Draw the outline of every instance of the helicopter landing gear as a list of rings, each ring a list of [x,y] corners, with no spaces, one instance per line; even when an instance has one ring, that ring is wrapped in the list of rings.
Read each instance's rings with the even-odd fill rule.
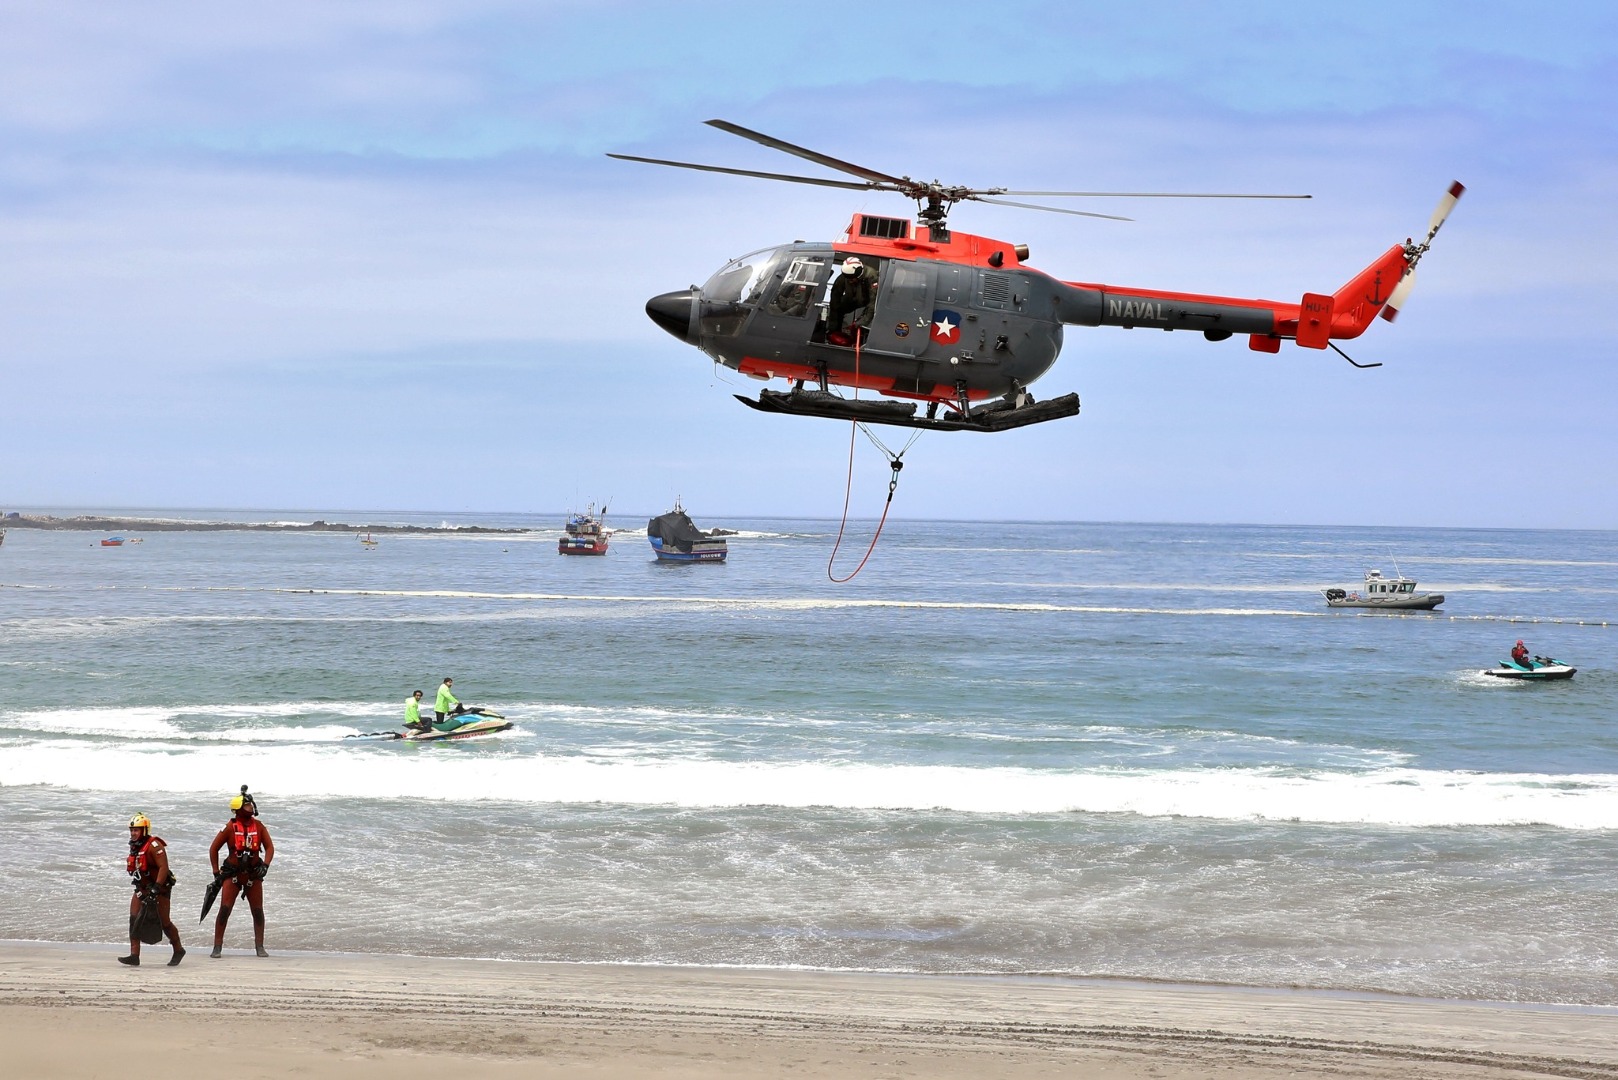
[[[819,390],[824,393],[829,391],[828,367],[824,359],[816,362],[816,367]]]
[[[967,394],[967,383],[963,380],[956,380],[955,389],[960,415],[964,418],[970,416],[971,408]]]
[[[1001,431],[1076,415],[1081,410],[1078,396],[1072,393],[1035,404],[1030,400],[1023,407],[1015,407],[1009,396],[991,401],[964,415],[951,411],[940,416],[939,404],[956,405],[948,400],[929,402],[925,415],[916,416],[916,403],[882,399],[846,399],[834,394],[808,390],[784,393],[761,389],[758,400],[736,394],[738,401],[759,411],[944,431]]]

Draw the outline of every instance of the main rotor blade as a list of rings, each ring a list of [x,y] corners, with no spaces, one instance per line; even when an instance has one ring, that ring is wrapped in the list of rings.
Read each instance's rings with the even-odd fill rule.
[[[1088,212],[1017,202],[999,198],[970,195],[966,197],[974,201],[1000,205],[1102,219],[1120,221],[1132,221],[1136,219],[1119,216]]]
[[[1060,191],[1018,191],[1008,190],[1000,193],[1021,196],[1057,197],[1107,197],[1130,198],[1192,198],[1215,199],[1311,199],[1312,195],[1302,194],[1198,193]]]
[[[822,154],[719,119],[709,119],[706,123],[721,130],[834,169],[873,181],[904,186],[912,182]]]
[[[617,159],[704,171],[847,189],[866,191],[881,188],[874,182],[861,183],[730,168],[612,153],[605,155]]]

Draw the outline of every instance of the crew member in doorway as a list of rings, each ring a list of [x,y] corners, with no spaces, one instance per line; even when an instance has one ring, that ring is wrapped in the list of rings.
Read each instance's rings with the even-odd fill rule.
[[[874,277],[858,257],[850,256],[841,265],[841,272],[832,284],[827,317],[827,340],[833,344],[852,345],[856,335],[869,320],[875,292]]]

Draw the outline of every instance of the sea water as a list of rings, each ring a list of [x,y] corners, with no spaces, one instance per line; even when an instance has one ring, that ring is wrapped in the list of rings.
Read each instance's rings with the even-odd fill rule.
[[[781,966],[928,973],[1034,973],[1383,991],[1430,996],[1618,1005],[1618,730],[1618,534],[1593,532],[890,521],[865,572],[845,585],[826,574],[837,522],[705,518],[698,524],[738,529],[727,564],[656,564],[638,520],[622,522],[606,558],[559,557],[560,516],[291,513],[216,517],[533,528],[525,534],[377,534],[374,549],[347,533],[196,531],[134,533],[145,542],[103,549],[97,533],[11,529],[0,553],[0,938],[115,942],[125,934],[125,822],[143,810],[171,845],[178,924],[191,937],[208,872],[206,850],[241,783],[251,785],[278,852],[265,888],[271,948],[629,963]],[[432,695],[446,674],[463,700],[496,708],[516,725],[495,737],[427,745],[346,737],[399,726],[410,690]],[[1328,611],[1319,592],[1395,566],[1449,598],[1433,615]],[[1571,683],[1528,685],[1484,677],[1518,639],[1581,669]],[[835,570],[851,570],[872,530],[856,522]],[[251,942],[242,911],[226,947]]]

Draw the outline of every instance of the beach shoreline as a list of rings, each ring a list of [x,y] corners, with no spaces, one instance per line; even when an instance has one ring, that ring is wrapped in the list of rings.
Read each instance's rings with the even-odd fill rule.
[[[199,935],[179,968],[166,968],[167,946],[148,947],[138,970],[117,965],[118,946],[0,941],[0,1024],[19,1035],[0,1064],[0,1076],[92,1077],[150,1052],[171,1077],[215,1076],[226,1059],[236,1076],[376,1077],[637,1076],[1013,1076],[1192,1077],[1218,1070],[1237,1078],[1327,1072],[1373,1077],[1618,1076],[1618,1010],[1412,999],[1276,989],[987,976],[899,975],[769,969],[621,966],[373,955],[277,954],[261,960],[238,948],[213,961]]]

